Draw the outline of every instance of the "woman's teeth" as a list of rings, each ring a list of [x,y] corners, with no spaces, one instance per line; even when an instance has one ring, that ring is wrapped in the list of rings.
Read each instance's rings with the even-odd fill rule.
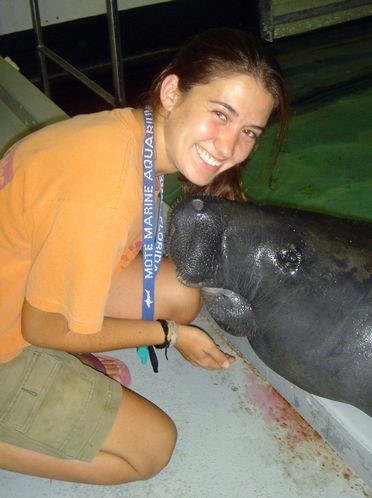
[[[222,162],[216,160],[206,151],[200,147],[201,146],[196,145],[196,149],[198,154],[201,158],[204,161],[211,166],[216,167],[220,167],[222,164]]]

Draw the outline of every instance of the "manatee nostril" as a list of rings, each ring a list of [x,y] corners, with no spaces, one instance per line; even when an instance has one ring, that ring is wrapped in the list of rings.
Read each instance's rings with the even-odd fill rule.
[[[204,206],[204,202],[200,199],[193,199],[191,203],[193,208],[198,211],[200,211],[202,210]]]
[[[299,253],[295,247],[294,247],[287,250],[284,250],[279,253],[279,260],[281,264],[286,270],[290,270],[291,272],[292,273],[298,270],[301,264],[301,254]]]

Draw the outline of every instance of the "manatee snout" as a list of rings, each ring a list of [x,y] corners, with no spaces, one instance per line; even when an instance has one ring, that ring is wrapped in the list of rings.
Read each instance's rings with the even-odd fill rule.
[[[186,285],[200,287],[217,285],[221,278],[219,274],[221,245],[221,236],[223,231],[222,220],[206,207],[206,201],[201,198],[195,198],[181,203],[174,208],[169,219],[165,245],[167,255],[176,265],[178,278]]]

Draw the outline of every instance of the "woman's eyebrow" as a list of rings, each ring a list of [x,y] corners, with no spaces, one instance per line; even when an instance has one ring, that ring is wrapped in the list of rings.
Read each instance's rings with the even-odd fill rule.
[[[238,113],[232,106],[225,102],[221,101],[210,100],[211,103],[218,104],[224,107],[228,110],[233,114],[237,116],[238,116]]]
[[[221,101],[210,100],[211,103],[218,104],[224,107],[234,115],[237,116],[239,115],[237,111],[230,105],[228,103]],[[260,125],[251,124],[250,127],[263,131],[265,130],[265,127],[259,126]]]
[[[258,129],[258,130],[262,131],[266,130],[264,129],[266,128],[258,125],[250,124],[252,125],[248,125],[252,128]]]

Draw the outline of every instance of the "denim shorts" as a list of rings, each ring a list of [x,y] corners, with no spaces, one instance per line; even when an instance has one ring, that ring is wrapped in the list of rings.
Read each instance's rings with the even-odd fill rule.
[[[123,391],[121,385],[117,382],[90,367],[83,364],[73,355],[59,351],[28,346],[19,356],[7,363],[0,363],[0,441],[63,459],[73,459],[85,461],[91,461],[99,451],[112,426],[122,399]]]

